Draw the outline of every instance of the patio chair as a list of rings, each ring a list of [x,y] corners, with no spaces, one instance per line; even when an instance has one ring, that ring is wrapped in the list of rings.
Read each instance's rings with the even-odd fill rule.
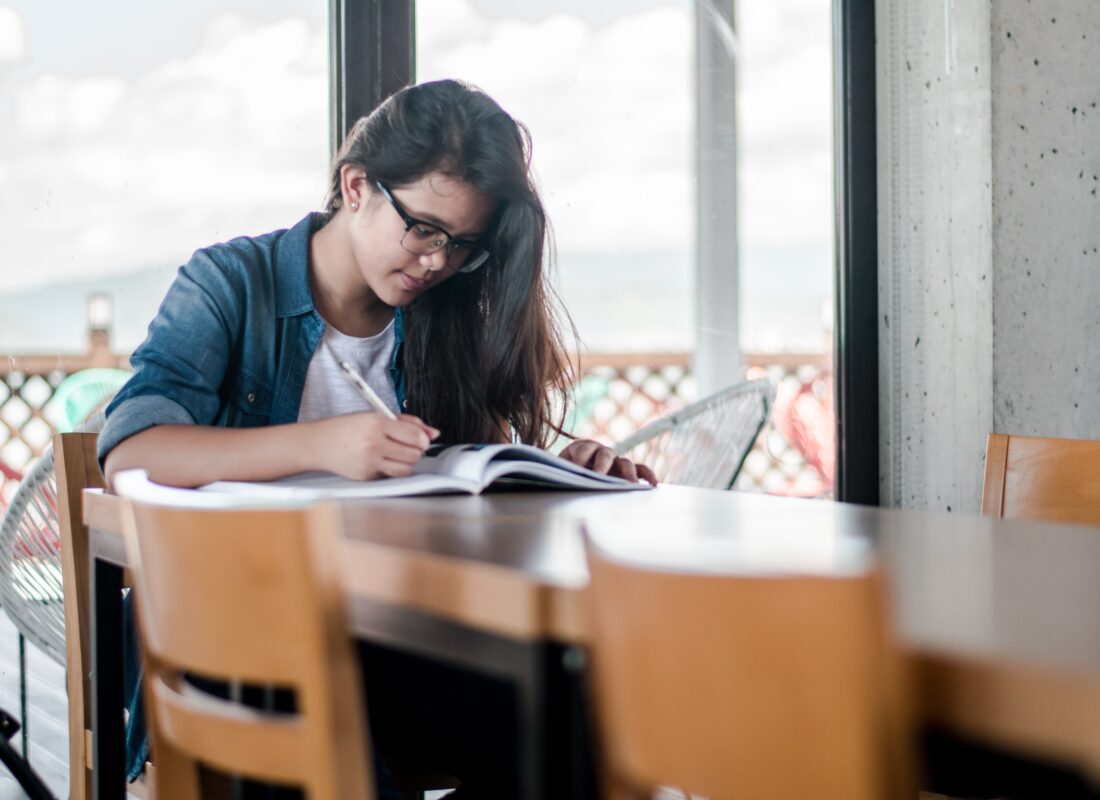
[[[66,648],[60,539],[59,507],[52,445],[31,467],[16,490],[0,524],[0,604],[20,633],[59,665],[66,665]],[[102,414],[97,413],[80,427],[85,432],[99,431],[104,421]]]
[[[71,790],[73,798],[91,797],[83,791],[87,784],[84,735],[73,735],[73,731],[84,731],[90,697],[82,691],[85,680],[81,651],[87,651],[87,625],[78,625],[75,610],[77,605],[76,592],[63,592],[63,586],[72,580],[62,572],[78,570],[86,587],[87,555],[73,557],[68,528],[73,524],[70,509],[75,510],[76,524],[80,524],[79,502],[70,502],[69,487],[78,494],[86,486],[103,486],[94,455],[94,432],[103,426],[103,413],[97,413],[81,425],[87,434],[62,434],[66,436],[90,437],[93,451],[87,456],[89,477],[69,475],[67,488],[64,474],[60,486],[52,446],[33,464],[18,486],[0,524],[0,605],[19,633],[21,655],[23,640],[29,640],[52,660],[66,667],[69,697]],[[28,731],[26,709],[26,669],[21,656],[20,666],[21,726],[25,752]],[[72,639],[66,637],[66,616],[71,616]],[[67,555],[71,563],[63,566],[62,559]],[[66,602],[74,608],[66,610]]]
[[[621,561],[587,537],[593,695],[607,797],[650,798],[658,787],[672,787],[691,796],[753,800],[874,800],[917,796],[912,769],[907,687],[901,653],[891,641],[883,576],[876,568],[820,575],[776,574],[745,568],[703,574],[640,564],[635,551]]]
[[[1017,518],[1096,525],[1100,525],[1100,441],[990,434],[987,442],[982,515],[1002,518]]]
[[[128,560],[132,569],[145,668],[145,688],[153,749],[155,795],[183,800],[198,800],[201,777],[197,765],[262,782],[301,787],[312,800],[374,797],[372,771],[358,665],[348,633],[340,573],[342,522],[337,506],[317,505],[304,509],[256,510],[200,510],[131,503],[123,521]],[[293,695],[290,711],[268,711],[244,706],[203,689],[205,680],[277,687]]]
[[[58,430],[62,432],[70,432],[78,429],[85,420],[102,409],[132,375],[128,370],[109,368],[90,368],[75,372],[66,377],[57,387],[49,404],[54,411]]]
[[[748,453],[769,418],[776,387],[768,378],[737,383],[647,425],[633,435],[615,444],[615,452],[650,466],[661,482],[702,488],[731,489]]]

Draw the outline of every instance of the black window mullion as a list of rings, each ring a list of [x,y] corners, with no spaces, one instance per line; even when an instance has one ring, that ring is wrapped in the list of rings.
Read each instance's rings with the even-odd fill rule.
[[[875,72],[875,0],[834,0],[834,79],[836,226],[836,330],[834,364],[836,379],[837,448],[836,497],[842,501],[876,505],[880,503],[879,420],[877,196]]]
[[[336,152],[346,133],[358,118],[367,114],[394,92],[412,83],[415,75],[415,44],[414,3],[410,0],[330,0],[330,90],[332,154]]]

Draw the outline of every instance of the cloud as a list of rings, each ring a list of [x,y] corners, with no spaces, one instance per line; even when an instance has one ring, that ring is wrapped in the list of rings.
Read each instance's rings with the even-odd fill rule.
[[[436,0],[431,16],[419,18],[418,69],[419,78],[461,77],[480,85],[533,131],[535,165],[562,252],[694,248],[694,20],[685,4],[665,4],[599,24],[562,14],[530,20],[495,20],[482,16],[465,0]],[[828,4],[815,0],[793,0],[783,3],[739,4],[738,30],[741,52],[738,76],[738,174],[741,240],[745,246],[817,243],[827,248],[831,237],[831,97]]]
[[[195,248],[230,237],[288,226],[321,202],[327,181],[328,140],[327,31],[298,18],[260,24],[238,14],[222,14],[209,22],[199,47],[187,57],[172,59],[134,78],[40,74],[19,84],[9,80],[0,91],[0,103],[12,107],[15,123],[0,140],[0,171],[5,187],[0,196],[0,290],[76,276],[117,273],[183,262]]]
[[[530,128],[534,142],[534,165],[561,250],[617,252],[691,247],[693,210],[693,111],[690,76],[692,40],[690,15],[683,8],[662,5],[597,28],[574,16],[557,14],[537,21],[481,19],[461,0],[438,0],[430,18],[419,19],[418,78],[458,77],[479,85]]]
[[[328,127],[327,30],[300,18],[265,23],[234,12],[210,19],[196,49],[133,76],[38,74],[31,79],[0,81],[0,115],[17,123],[0,134],[0,293],[22,286],[182,263],[198,247],[233,236],[286,227],[321,202],[327,182]],[[533,131],[535,168],[554,227],[563,268],[583,271],[625,264],[616,297],[590,291],[568,275],[577,292],[569,299],[584,330],[604,321],[608,346],[682,346],[691,342],[659,325],[638,331],[638,308],[651,323],[657,313],[638,298],[655,298],[690,315],[695,192],[694,22],[686,2],[624,4],[615,19],[601,6],[598,22],[560,13],[518,19],[484,15],[464,0],[434,0],[430,14],[418,14],[418,78],[460,77],[480,85]],[[738,71],[739,227],[742,248],[810,244],[828,249],[831,238],[830,90],[828,4],[818,0],[787,0],[783,3],[737,4],[742,62]],[[23,57],[22,24],[11,9],[0,8],[0,62]],[[572,253],[595,256],[569,262]]]
[[[7,62],[17,62],[23,59],[25,48],[25,36],[22,18],[16,9],[0,5],[0,64]]]

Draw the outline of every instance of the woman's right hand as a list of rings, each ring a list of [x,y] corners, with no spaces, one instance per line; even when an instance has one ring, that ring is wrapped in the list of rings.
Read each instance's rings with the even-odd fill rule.
[[[316,426],[314,445],[323,469],[353,480],[369,480],[382,477],[401,477],[411,475],[413,466],[440,432],[413,415],[403,414],[393,421],[376,412],[360,412],[318,420],[310,424]]]

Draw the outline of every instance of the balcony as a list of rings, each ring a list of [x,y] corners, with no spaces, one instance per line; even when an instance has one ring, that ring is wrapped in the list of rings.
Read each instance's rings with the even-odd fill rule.
[[[830,355],[822,353],[744,353],[743,358],[747,378],[769,376],[778,386],[772,418],[755,444],[735,485],[740,490],[810,497],[832,497],[835,453]],[[573,434],[609,443],[627,436],[647,422],[678,409],[697,398],[688,352],[618,353],[587,352],[580,356],[575,406],[567,423]],[[48,446],[53,434],[66,423],[54,395],[68,374],[95,367],[127,367],[126,355],[111,353],[104,338],[93,331],[84,354],[8,355],[0,361],[0,492],[10,492],[22,471]]]

